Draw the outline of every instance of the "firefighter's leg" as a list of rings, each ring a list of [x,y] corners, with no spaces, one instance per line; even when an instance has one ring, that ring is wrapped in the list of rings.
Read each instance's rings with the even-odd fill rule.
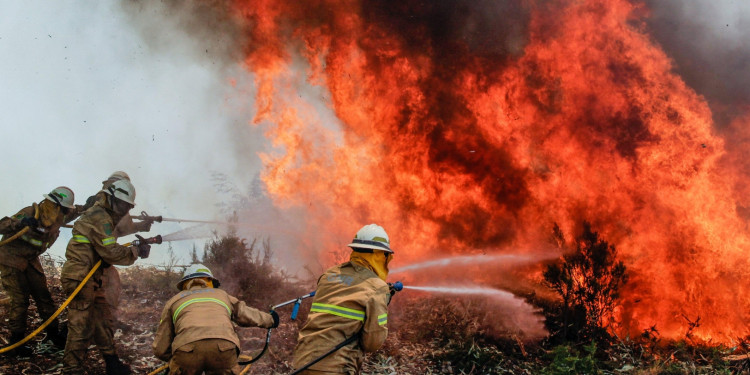
[[[73,299],[69,305],[68,316],[68,333],[63,360],[63,374],[82,374],[83,370],[82,365],[86,356],[86,352],[94,332],[94,326],[91,324],[94,311],[93,305],[94,287],[95,281],[92,279],[83,287],[77,296]],[[69,296],[78,285],[80,281],[66,279],[62,281],[63,288]]]
[[[29,267],[26,271],[27,279],[29,283],[31,295],[36,303],[40,317],[44,322],[56,312],[57,308],[47,286],[47,280],[45,274],[33,267]],[[65,341],[63,337],[58,337],[58,330],[59,324],[56,318],[46,328],[49,338],[57,345],[64,346]]]

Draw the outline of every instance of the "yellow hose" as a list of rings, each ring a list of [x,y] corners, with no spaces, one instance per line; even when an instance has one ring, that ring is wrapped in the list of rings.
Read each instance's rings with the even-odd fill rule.
[[[155,375],[167,369],[169,365],[170,364],[166,364],[149,373],[147,374],[150,375]],[[247,360],[251,360],[253,358],[251,356],[241,355],[240,354],[239,359],[247,361]],[[242,371],[239,375],[244,375],[249,369],[251,365],[249,363]]]
[[[20,341],[12,345],[0,349],[0,354],[14,349],[25,343],[42,331],[46,327],[68,306],[72,300],[80,291],[86,283],[93,275],[97,269],[101,266],[102,261],[100,259],[93,267],[73,292],[57,310],[54,314],[47,319],[43,324],[30,334]],[[121,246],[131,246],[131,243],[127,243]]]
[[[0,241],[0,246],[3,246],[11,242],[24,234],[29,231],[30,227],[27,226],[22,229],[12,236],[2,241]],[[39,212],[38,206],[36,203],[32,203],[35,210],[34,218],[38,220]],[[1,350],[0,353],[2,353]]]
[[[94,272],[98,269],[101,264],[101,259],[94,266],[91,270],[81,282],[77,288],[73,292],[57,310],[54,314],[47,319],[43,324],[30,334],[20,341],[12,345],[0,349],[0,354],[14,349],[25,343],[36,335],[49,325],[69,304],[72,300],[79,292],[90,278],[93,276]]]

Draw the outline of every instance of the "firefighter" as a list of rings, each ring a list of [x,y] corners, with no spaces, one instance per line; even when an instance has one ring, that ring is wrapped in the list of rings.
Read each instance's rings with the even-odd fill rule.
[[[107,198],[103,201],[98,201],[75,222],[72,232],[73,236],[67,246],[66,259],[61,272],[61,281],[63,289],[68,295],[72,293],[98,261],[112,265],[131,265],[139,258],[147,258],[150,252],[150,246],[143,240],[136,246],[127,247],[117,244],[114,230],[119,222],[135,206],[135,189],[129,181],[123,179],[114,182],[104,191]],[[101,266],[70,303],[68,314],[68,335],[63,358],[63,374],[83,374],[82,366],[89,343],[92,339],[105,359],[107,374],[131,374],[130,368],[121,362],[115,351],[112,332],[103,332],[102,327],[112,327],[101,323],[107,303],[95,297],[102,287],[103,268]]]
[[[206,374],[232,374],[231,368],[236,366],[239,352],[240,342],[231,322],[246,327],[276,328],[279,323],[279,316],[273,311],[269,314],[248,306],[241,301],[218,288],[220,284],[207,267],[201,264],[193,264],[185,270],[183,278],[177,285],[179,292],[165,304],[156,333],[153,348],[155,356],[169,363],[169,374],[202,374],[205,370]]]
[[[110,326],[102,328],[105,332],[113,332],[118,319],[119,299],[121,291],[121,286],[120,277],[117,268],[108,265],[103,269],[102,280],[102,288],[99,289],[95,298],[100,299],[104,299],[107,305],[101,305],[103,308],[103,318],[99,322]],[[135,222],[128,213],[118,223],[114,230],[113,235],[117,238],[132,234],[139,232],[146,232],[150,231],[153,220],[146,220]],[[79,207],[79,211],[82,212],[94,206],[95,203],[100,201],[105,202],[107,198],[107,194],[105,192],[115,181],[126,180],[132,183],[128,174],[123,171],[114,171],[106,180],[102,181],[102,190],[93,195],[88,198],[83,206]]]
[[[3,286],[10,299],[9,316],[10,344],[16,343],[25,337],[27,313],[30,295],[35,301],[40,317],[46,321],[57,310],[47,286],[46,278],[38,256],[45,252],[58,238],[61,226],[77,217],[73,191],[67,187],[61,186],[44,195],[45,199],[38,204],[26,207],[11,217],[5,217],[0,220],[0,232],[3,236],[2,241],[10,241],[0,248],[0,275]],[[59,331],[59,324],[57,318],[46,327],[47,336],[59,349],[65,346],[65,333]],[[32,350],[27,344],[7,353],[23,356],[31,356]],[[21,231],[26,231],[12,240],[8,240]]]
[[[294,352],[293,365],[298,371],[340,344],[358,334],[357,339],[337,350],[308,368],[301,374],[359,374],[365,353],[378,350],[385,341],[387,334],[387,307],[390,301],[391,295],[388,285],[385,281],[388,274],[388,265],[393,256],[388,236],[383,228],[375,224],[369,224],[360,229],[349,246],[352,250],[350,261],[330,268],[319,278],[316,292],[307,322],[299,333],[298,342]]]

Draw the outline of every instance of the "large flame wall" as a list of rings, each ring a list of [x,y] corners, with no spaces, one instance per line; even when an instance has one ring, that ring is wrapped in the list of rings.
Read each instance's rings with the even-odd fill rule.
[[[618,250],[631,275],[618,310],[619,331],[634,334],[654,325],[665,337],[680,338],[699,316],[701,325],[692,334],[721,343],[749,334],[750,299],[744,291],[750,280],[747,267],[748,229],[737,208],[745,203],[743,166],[746,142],[729,145],[712,130],[711,112],[706,102],[673,73],[670,60],[643,30],[646,10],[623,0],[523,1],[502,5],[481,1],[439,5],[434,2],[236,0],[235,11],[251,25],[245,63],[257,78],[257,123],[272,124],[267,134],[283,152],[262,155],[266,168],[264,180],[278,204],[306,207],[311,231],[333,233],[331,246],[341,246],[362,223],[378,222],[388,230],[402,263],[447,253],[500,252],[518,248],[530,250],[546,244],[555,222],[572,238],[585,220]],[[299,74],[322,90],[342,129],[339,133],[320,120],[321,112],[298,95]],[[486,6],[497,19],[473,22]],[[739,119],[734,128],[741,129],[749,122]]]

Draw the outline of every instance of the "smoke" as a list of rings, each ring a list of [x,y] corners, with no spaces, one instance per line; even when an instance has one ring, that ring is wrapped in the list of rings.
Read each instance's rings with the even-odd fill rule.
[[[700,94],[705,96],[711,105],[716,126],[723,128],[729,125],[732,120],[746,112],[750,102],[750,52],[750,3],[743,1],[712,1],[704,2],[696,1],[688,2],[680,0],[647,0],[645,3],[652,13],[646,19],[649,31],[654,38],[674,61],[675,70],[688,84]]]

